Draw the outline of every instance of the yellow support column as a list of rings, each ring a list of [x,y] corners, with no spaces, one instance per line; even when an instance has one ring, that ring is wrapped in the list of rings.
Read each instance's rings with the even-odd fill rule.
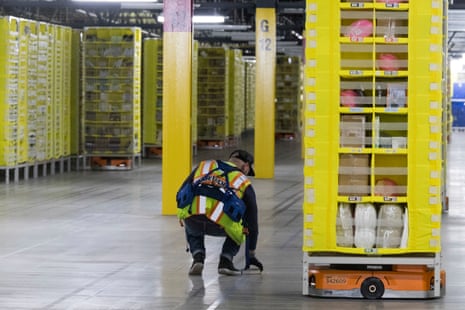
[[[192,36],[192,15],[193,5],[192,0],[179,0],[175,1],[164,1],[164,13],[163,56],[163,122],[162,145],[163,154],[162,167],[162,215],[176,215],[176,193],[184,178],[190,173],[192,164],[191,121],[191,92]]]
[[[255,106],[255,140],[254,144],[255,162],[255,172],[257,178],[274,178],[275,138],[275,80],[276,46],[276,5],[274,0],[262,0],[257,2],[256,11],[256,83]]]

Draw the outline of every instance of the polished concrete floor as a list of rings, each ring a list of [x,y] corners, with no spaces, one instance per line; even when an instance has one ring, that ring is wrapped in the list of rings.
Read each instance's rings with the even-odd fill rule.
[[[264,273],[232,277],[218,275],[217,268],[221,238],[208,238],[206,266],[202,277],[188,277],[187,272],[192,260],[185,250],[186,246],[183,232],[174,216],[161,216],[161,159],[145,159],[142,167],[129,171],[82,171],[43,177],[6,185],[0,183],[0,310],[43,309],[110,310],[153,309],[405,309],[465,309],[465,132],[454,132],[449,146],[448,183],[449,211],[444,214],[442,227],[443,267],[447,273],[447,293],[443,298],[427,300],[384,300],[336,299],[316,298],[302,295],[302,219],[303,165],[300,155],[300,144],[295,141],[279,141],[276,146],[275,179],[253,179],[259,202],[260,232],[257,254],[264,264]],[[225,158],[231,149],[218,150],[199,150],[194,162],[206,157]],[[234,261],[239,268],[245,263],[242,250]]]

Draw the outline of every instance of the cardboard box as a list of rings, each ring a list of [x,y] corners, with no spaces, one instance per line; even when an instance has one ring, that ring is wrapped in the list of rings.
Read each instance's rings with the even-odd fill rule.
[[[363,196],[370,195],[370,156],[366,154],[341,154],[339,160],[339,177],[338,181],[339,189],[339,195],[346,196]]]
[[[340,147],[365,147],[365,116],[361,115],[342,115],[340,123]]]

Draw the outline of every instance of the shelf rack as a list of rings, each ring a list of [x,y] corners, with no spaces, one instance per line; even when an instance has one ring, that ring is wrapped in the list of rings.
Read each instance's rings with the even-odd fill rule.
[[[83,88],[82,137],[85,157],[89,158],[91,167],[99,169],[117,169],[124,170],[133,168],[141,155],[141,60],[142,54],[141,29],[136,27],[85,27],[83,34]],[[85,164],[89,161],[85,160]]]
[[[442,275],[440,269],[440,237],[443,175],[442,170],[442,59],[443,8],[445,4],[442,0],[388,2],[384,1],[349,1],[329,2],[322,0],[307,0],[306,6],[305,95],[304,142],[305,176],[303,212],[304,294],[319,294],[309,288],[309,264],[326,264],[330,262],[352,264],[394,265],[398,264],[425,265],[434,269],[434,280],[429,293],[416,295],[412,292],[406,292],[411,297],[440,297],[442,292]],[[395,225],[390,222],[395,214]]]
[[[2,65],[0,72],[0,115],[3,127],[0,131],[0,173],[8,184],[12,178],[17,183],[20,178],[39,177],[39,170],[43,170],[43,175],[57,171],[65,171],[64,167],[69,165],[70,92],[70,74],[71,28],[51,24],[27,19],[6,16],[0,18],[0,30],[6,34],[6,39],[0,42],[0,61]]]
[[[143,121],[143,153],[152,153],[159,150],[161,154],[162,140],[162,127],[163,87],[163,44],[161,39],[148,38],[143,41],[143,89],[142,93]]]
[[[231,134],[229,125],[230,117],[230,81],[233,77],[230,71],[230,64],[229,49],[224,47],[199,47],[198,52],[197,110],[197,122],[198,144],[199,148],[222,148],[228,145],[228,140]]]
[[[299,56],[278,56],[276,59],[276,85],[275,130],[276,138],[284,140],[293,140],[300,131],[302,103],[302,62]]]

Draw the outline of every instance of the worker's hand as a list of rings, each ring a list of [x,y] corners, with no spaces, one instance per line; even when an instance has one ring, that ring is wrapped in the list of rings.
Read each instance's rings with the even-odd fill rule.
[[[246,267],[245,270],[250,269],[250,266],[256,266],[260,271],[261,273],[263,270],[263,264],[254,256],[249,258],[249,263]]]
[[[179,225],[182,227],[184,227],[184,222],[181,220],[179,220]]]
[[[242,234],[248,235],[249,233],[249,231],[247,227],[243,227],[242,232],[244,233]]]

